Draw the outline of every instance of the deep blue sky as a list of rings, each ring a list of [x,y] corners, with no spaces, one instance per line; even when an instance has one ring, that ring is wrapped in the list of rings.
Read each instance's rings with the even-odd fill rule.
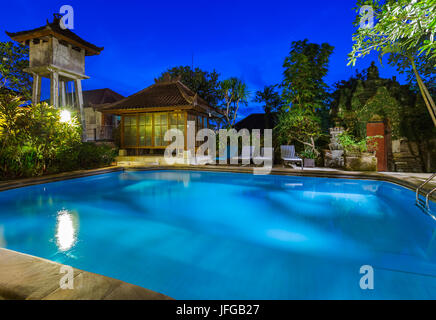
[[[245,80],[253,93],[265,85],[279,83],[282,79],[282,63],[289,50],[291,41],[307,38],[312,42],[328,42],[335,47],[326,81],[330,84],[342,79],[347,79],[356,71],[347,65],[347,53],[351,50],[355,0],[343,0],[327,1],[323,0],[301,1],[284,0],[250,1],[240,0],[130,1],[74,1],[68,0],[56,1],[2,0],[0,16],[0,41],[10,40],[4,31],[14,32],[39,27],[66,3],[74,7],[74,32],[89,42],[106,47],[99,56],[87,57],[86,72],[91,78],[83,82],[84,90],[108,87],[124,95],[130,95],[152,84],[160,73],[170,67],[180,65],[190,65],[194,53],[194,66],[207,70],[217,69],[222,78],[236,76]],[[387,65],[380,67],[380,76],[389,77],[397,73]],[[262,109],[251,102],[248,107],[241,111],[242,116]],[[376,55],[359,61],[356,67],[360,70],[367,67]],[[44,92],[48,91],[45,85]]]

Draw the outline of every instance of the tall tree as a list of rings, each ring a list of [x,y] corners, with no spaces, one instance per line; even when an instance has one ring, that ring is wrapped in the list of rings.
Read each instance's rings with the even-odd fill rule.
[[[32,82],[30,74],[23,71],[29,64],[29,48],[13,42],[0,42],[0,90],[11,90],[22,96],[23,100],[30,100],[31,96]]]
[[[169,78],[175,79],[179,78],[182,83],[183,83],[196,93],[213,107],[217,107],[219,103],[220,99],[219,74],[214,70],[211,72],[206,71],[196,68],[193,70],[188,66],[178,66],[167,70],[161,74],[157,80],[162,80],[166,77],[171,77]]]
[[[285,103],[291,107],[296,106],[300,108],[316,111],[325,108],[329,96],[327,91],[328,87],[323,79],[326,75],[328,71],[328,64],[330,55],[333,51],[334,47],[326,43],[320,44],[310,43],[306,40],[292,42],[289,55],[286,57],[283,65],[284,69],[283,75],[284,79],[281,86],[283,88],[282,97]]]
[[[220,87],[221,97],[223,98],[225,106],[224,107],[225,120],[228,127],[233,127],[235,124],[240,105],[247,105],[250,94],[245,83],[241,80],[233,76],[232,78],[225,80],[220,83]]]
[[[271,121],[271,114],[280,110],[283,104],[280,94],[277,89],[278,85],[272,85],[268,86],[265,86],[262,91],[258,91],[257,90],[253,102],[263,103],[263,107],[265,114],[265,128],[269,128]]]
[[[317,157],[320,154],[315,145],[317,139],[322,136],[321,127],[321,113],[327,109],[329,98],[328,87],[323,78],[327,75],[328,69],[329,58],[335,48],[327,43],[320,44],[310,43],[306,39],[292,42],[290,51],[283,64],[284,70],[283,74],[284,79],[281,85],[283,89],[282,96],[285,105],[279,115],[278,124],[275,128],[275,132],[281,141],[286,143],[299,142],[313,154]]]
[[[349,64],[355,65],[357,59],[365,56],[374,51],[380,52],[381,55],[388,54],[395,56],[389,61],[394,64],[405,64],[412,70],[423,99],[434,124],[436,127],[436,106],[431,94],[424,81],[417,63],[419,59],[430,61],[434,68],[436,61],[436,43],[435,39],[436,25],[436,0],[421,0],[417,1],[403,0],[387,0],[383,1],[377,0],[357,0],[357,10],[361,14],[356,17],[355,24],[357,30],[353,35],[354,44],[349,57]],[[377,20],[376,24],[364,22]],[[402,61],[398,60],[398,56],[403,57]]]

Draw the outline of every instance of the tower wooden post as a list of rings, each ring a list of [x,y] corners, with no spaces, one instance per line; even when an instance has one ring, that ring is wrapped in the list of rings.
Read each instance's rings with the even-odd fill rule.
[[[60,81],[60,96],[61,100],[60,104],[61,106],[65,106],[67,105],[66,96],[66,81]]]
[[[50,73],[50,104],[56,108],[60,107],[59,106],[59,76],[58,72],[54,71]]]
[[[82,89],[81,80],[76,80],[74,81],[75,85],[75,92],[77,105],[80,111],[80,115],[82,128],[82,140],[86,142],[87,137],[86,132],[86,123],[85,114],[83,106],[83,96]]]
[[[41,90],[41,78],[38,73],[33,73],[33,78],[32,97],[32,103],[35,104],[39,103],[40,102]]]

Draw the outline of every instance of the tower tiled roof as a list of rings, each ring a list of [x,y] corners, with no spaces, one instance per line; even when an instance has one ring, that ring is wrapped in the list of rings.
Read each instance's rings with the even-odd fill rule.
[[[69,29],[62,29],[60,25],[60,19],[56,14],[54,19],[50,24],[47,20],[47,24],[44,26],[29,30],[17,32],[6,32],[6,34],[14,40],[18,42],[29,44],[28,43],[30,40],[48,36],[53,36],[59,39],[67,42],[73,45],[81,48],[85,50],[85,55],[95,55],[100,53],[104,49],[84,40]]]

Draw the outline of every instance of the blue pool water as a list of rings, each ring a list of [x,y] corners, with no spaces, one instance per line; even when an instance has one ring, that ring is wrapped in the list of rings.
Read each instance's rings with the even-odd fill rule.
[[[177,299],[356,299],[436,299],[436,221],[415,206],[413,192],[391,183],[371,181],[283,176],[256,176],[248,174],[176,171],[133,171],[106,174],[38,185],[0,192],[0,246],[70,265],[77,268],[116,278],[160,292]],[[374,271],[374,290],[362,290],[359,285],[361,265],[371,265]]]

